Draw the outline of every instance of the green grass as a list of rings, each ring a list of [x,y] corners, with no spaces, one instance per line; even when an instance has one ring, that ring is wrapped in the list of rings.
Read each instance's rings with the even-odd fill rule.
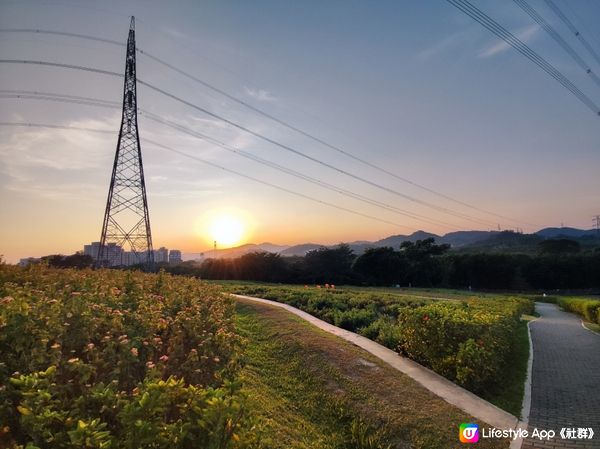
[[[358,347],[316,328],[297,317],[279,308],[243,301],[238,301],[237,330],[245,339],[245,366],[242,372],[244,387],[252,409],[258,411],[262,425],[262,439],[266,449],[366,449],[411,447],[417,449],[462,448],[456,433],[461,422],[478,422],[474,418],[442,400],[412,380]],[[507,448],[507,440],[482,440],[477,444],[483,448]]]
[[[454,289],[405,287],[398,288],[392,287],[364,287],[349,285],[338,285],[335,290],[350,293],[366,293],[371,294],[378,293],[382,293],[390,297],[404,298],[408,297],[412,298],[433,299],[462,300],[470,298],[493,298],[499,296],[495,294]],[[306,291],[305,285],[293,284],[281,284],[250,281],[227,280],[211,281],[209,280],[204,282],[219,284],[229,291],[237,291],[245,289],[251,290],[252,288],[261,287],[275,288],[296,291]],[[309,291],[332,291],[323,289],[318,290],[316,285],[307,285]]]
[[[521,409],[524,393],[524,384],[527,374],[527,367],[530,350],[529,343],[527,324],[533,317],[526,315],[518,327],[511,359],[507,364],[503,373],[501,384],[495,391],[491,391],[487,394],[481,395],[487,400],[498,407],[520,418]]]
[[[600,334],[600,324],[593,323],[585,320],[583,320],[583,323],[586,328],[590,330]]]

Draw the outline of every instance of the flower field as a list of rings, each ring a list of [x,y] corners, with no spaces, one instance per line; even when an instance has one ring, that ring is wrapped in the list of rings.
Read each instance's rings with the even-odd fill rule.
[[[91,271],[55,270],[35,266],[25,269],[0,264],[0,443],[0,447],[25,448],[233,448],[252,447],[254,439],[236,377],[239,370],[239,339],[234,330],[234,304],[215,287],[202,284],[195,280],[161,274],[156,275],[108,270]]]
[[[490,391],[496,390],[503,380],[505,368],[517,344],[515,338],[522,313],[533,313],[533,301],[518,297],[488,295],[480,297],[474,295],[459,297],[455,295],[449,300],[438,300],[422,296],[398,295],[392,293],[359,291],[342,288],[328,289],[311,287],[307,288],[292,286],[272,286],[252,284],[230,284],[226,287],[235,293],[257,296],[286,303],[305,311],[335,325],[361,334],[405,355],[463,386],[486,397]]]

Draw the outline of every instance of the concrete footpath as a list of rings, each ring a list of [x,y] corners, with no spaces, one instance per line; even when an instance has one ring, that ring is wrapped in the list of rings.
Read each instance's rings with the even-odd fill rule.
[[[401,356],[395,352],[375,342],[357,334],[337,327],[289,305],[269,300],[241,295],[232,295],[236,298],[267,304],[284,309],[323,330],[346,340],[362,348],[411,378],[438,396],[469,414],[493,427],[504,429],[524,427],[523,423],[519,422],[517,418],[439,375],[411,360]],[[515,441],[511,448],[519,447],[521,442]]]
[[[558,438],[549,441],[525,440],[522,447],[526,449],[536,448],[545,449],[600,449],[600,336],[582,327],[580,318],[573,314],[561,311],[555,304],[536,303],[536,311],[540,314],[540,318],[530,324],[533,352],[531,407],[529,418],[529,431],[535,428],[555,431]],[[592,440],[565,440],[560,438],[561,428],[591,428],[595,434]]]

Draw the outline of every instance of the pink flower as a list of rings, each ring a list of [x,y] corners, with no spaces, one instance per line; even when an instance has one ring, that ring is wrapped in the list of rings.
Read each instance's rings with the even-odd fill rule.
[[[167,355],[163,355],[158,359],[163,362],[164,362],[168,361],[169,357]]]
[[[138,356],[138,349],[134,347],[130,349],[130,351],[133,356],[136,357]]]
[[[146,364],[147,368],[151,369],[155,367],[155,365],[152,361],[148,361]]]
[[[89,350],[93,350],[95,346],[94,343],[88,343],[87,348]]]
[[[73,363],[77,363],[79,360],[79,358],[72,358],[68,360],[68,363],[73,364]]]
[[[61,345],[58,343],[54,343],[51,347],[51,349],[60,349]]]

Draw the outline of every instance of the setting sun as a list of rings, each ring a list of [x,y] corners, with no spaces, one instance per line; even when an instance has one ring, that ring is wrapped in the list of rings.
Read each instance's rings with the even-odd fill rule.
[[[210,230],[212,237],[217,243],[219,245],[230,246],[240,242],[244,233],[244,225],[238,218],[227,215],[215,217],[210,226]]]

